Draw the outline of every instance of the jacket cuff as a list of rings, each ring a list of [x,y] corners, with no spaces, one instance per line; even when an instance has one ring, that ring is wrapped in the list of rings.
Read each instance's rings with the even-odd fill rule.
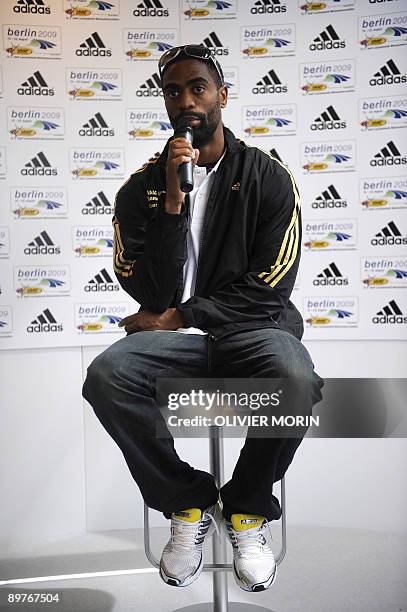
[[[186,303],[182,304],[177,304],[176,308],[180,313],[184,322],[186,327],[198,327],[197,323],[194,316],[193,311]]]

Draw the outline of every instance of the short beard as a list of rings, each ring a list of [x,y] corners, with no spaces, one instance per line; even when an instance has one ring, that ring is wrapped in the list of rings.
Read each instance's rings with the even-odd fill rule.
[[[207,116],[200,113],[191,113],[195,116],[200,119],[200,124],[193,127],[193,147],[198,148],[198,149],[210,143],[217,128],[221,120],[221,108],[219,100],[217,100],[213,107],[209,111]],[[174,126],[174,123],[171,119],[171,122]]]

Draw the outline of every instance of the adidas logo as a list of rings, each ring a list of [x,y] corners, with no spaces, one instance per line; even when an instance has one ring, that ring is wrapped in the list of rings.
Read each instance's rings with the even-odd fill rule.
[[[341,40],[332,25],[328,25],[313,41],[309,46],[310,51],[320,50],[325,50],[345,48],[346,44],[345,40]]]
[[[340,208],[347,208],[347,201],[342,199],[334,185],[330,185],[327,189],[323,191],[321,195],[317,196],[311,204],[311,208],[315,209]]]
[[[390,59],[378,70],[373,76],[368,83],[372,86],[405,83],[407,80],[407,76],[402,74],[393,60],[394,59]]]
[[[321,130],[344,129],[347,127],[346,121],[342,121],[331,104],[324,112],[311,123],[310,128],[312,130]]]
[[[27,332],[30,333],[57,332],[63,332],[63,324],[58,324],[48,307],[42,313],[27,326]]]
[[[138,7],[132,12],[135,17],[168,17],[169,13],[168,9],[164,9],[160,1],[158,0],[145,0],[136,6]]]
[[[82,214],[89,215],[97,215],[101,214],[112,215],[113,213],[113,208],[111,204],[105,195],[103,191],[101,191],[86,204],[82,209]]]
[[[251,13],[256,15],[259,14],[272,14],[285,13],[287,9],[286,6],[281,4],[280,0],[257,0],[254,4],[250,10]]]
[[[54,96],[54,89],[49,87],[40,72],[41,71],[35,71],[32,76],[31,76],[25,81],[21,85],[17,90],[17,95],[27,95]]]
[[[274,69],[271,69],[261,80],[257,82],[255,87],[252,88],[252,94],[278,93],[287,93],[287,86],[282,84]]]
[[[119,290],[119,285],[113,281],[111,277],[105,268],[104,268],[92,278],[89,281],[84,287],[85,292],[110,292]]]
[[[40,15],[50,14],[51,10],[49,6],[45,6],[43,0],[18,0],[16,4],[13,6],[13,10],[15,13],[30,14],[42,14]]]
[[[370,162],[370,166],[381,166],[404,165],[407,163],[407,158],[402,156],[393,141],[389,141],[374,157]]]
[[[376,313],[376,315],[372,317],[372,322],[375,324],[407,324],[407,316],[403,316],[402,312],[395,300],[390,300],[389,303]]]
[[[152,97],[164,96],[161,87],[161,79],[156,71],[151,77],[147,79],[145,83],[140,86],[136,91],[136,95],[140,97]]]
[[[20,171],[22,175],[27,176],[54,176],[58,174],[57,167],[52,167],[48,160],[42,151],[41,151],[27,163],[25,165]]]
[[[313,281],[314,286],[332,286],[337,285],[339,286],[348,285],[348,278],[343,277],[341,273],[335,263],[331,262],[328,267],[323,270]]]
[[[384,246],[403,245],[407,244],[407,237],[403,237],[400,231],[394,221],[390,221],[387,225],[382,228],[371,240],[371,244],[374,246]]]
[[[92,118],[79,129],[79,136],[94,136],[98,137],[102,136],[104,137],[116,135],[114,129],[109,129],[108,125],[99,111]]]
[[[96,57],[94,56],[106,57],[110,57],[112,53],[111,49],[106,47],[101,38],[97,32],[93,32],[91,36],[86,39],[85,42],[80,45],[78,49],[76,49],[75,53],[77,56]]]
[[[229,55],[229,49],[226,47],[224,47],[215,32],[211,32],[203,41],[204,45],[211,49],[212,53],[215,55],[220,55],[224,56]]]
[[[60,247],[56,246],[55,245],[46,231],[44,230],[32,241],[28,243],[28,246],[24,250],[24,254],[29,255],[45,255],[60,254]]]

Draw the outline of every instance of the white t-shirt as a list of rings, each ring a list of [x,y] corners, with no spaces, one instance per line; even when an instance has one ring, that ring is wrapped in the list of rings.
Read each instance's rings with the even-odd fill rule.
[[[193,171],[194,181],[194,188],[189,194],[189,212],[187,242],[187,259],[184,265],[183,273],[184,287],[181,303],[186,302],[190,297],[194,295],[201,234],[207,202],[215,174],[225,154],[225,150],[224,153],[208,174],[205,166],[195,166]],[[186,328],[179,328],[173,331],[181,333],[206,335],[208,333],[197,328],[191,327]]]

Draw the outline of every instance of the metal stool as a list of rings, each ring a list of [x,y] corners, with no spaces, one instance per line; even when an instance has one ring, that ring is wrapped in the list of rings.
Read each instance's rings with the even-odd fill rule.
[[[233,603],[228,601],[227,571],[232,571],[232,565],[226,562],[226,542],[224,537],[221,541],[216,537],[212,537],[213,563],[204,564],[203,571],[213,571],[213,602],[192,605],[174,610],[174,612],[269,612],[267,608],[245,603]],[[210,470],[219,489],[224,483],[224,466],[223,433],[221,427],[210,426],[209,444]],[[276,558],[277,566],[281,563],[286,553],[286,523],[285,500],[285,484],[283,476],[281,480],[281,505],[282,515],[281,519],[282,539],[281,548]],[[153,554],[150,547],[149,518],[149,507],[144,503],[144,545],[146,557],[154,567],[159,568],[159,561]]]

